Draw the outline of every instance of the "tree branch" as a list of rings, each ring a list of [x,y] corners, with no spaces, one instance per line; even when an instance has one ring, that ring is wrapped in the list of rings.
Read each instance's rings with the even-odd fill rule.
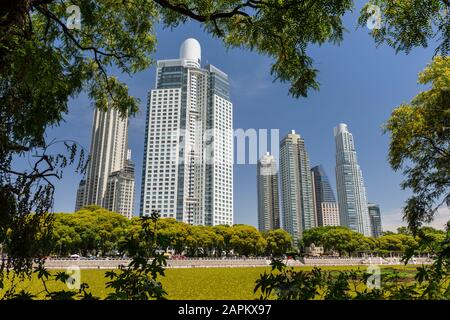
[[[248,7],[256,9],[260,7],[258,6],[264,2],[260,1],[247,1],[238,5],[230,11],[222,12],[215,12],[208,15],[200,15],[196,13],[190,9],[184,4],[174,4],[167,0],[153,0],[162,7],[168,9],[172,10],[200,22],[215,21],[213,20],[224,18],[228,18],[232,17],[236,15],[241,15],[245,17],[251,17],[247,13],[240,10]]]
[[[443,149],[438,147],[435,143],[430,137],[424,136],[423,138],[430,143],[432,147],[435,151],[441,155],[441,156],[450,158],[450,153],[448,151],[444,150]]]
[[[38,6],[34,6],[34,8],[47,17],[55,21],[62,29],[64,33],[80,50],[85,51],[90,51],[94,52],[94,56],[99,54],[104,56],[113,57],[119,60],[125,58],[130,58],[130,55],[118,55],[115,53],[105,52],[93,46],[85,46],[81,45],[79,41],[75,37],[63,22],[53,13],[46,8]]]

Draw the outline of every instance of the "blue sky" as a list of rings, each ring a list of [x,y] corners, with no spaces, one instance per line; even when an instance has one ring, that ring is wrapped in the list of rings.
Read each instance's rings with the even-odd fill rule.
[[[322,86],[319,92],[312,92],[308,98],[295,99],[288,96],[288,84],[273,83],[270,74],[271,59],[251,52],[237,49],[227,50],[220,41],[203,32],[200,26],[193,22],[174,30],[157,28],[158,44],[154,59],[178,58],[179,46],[184,39],[194,36],[202,45],[202,64],[212,63],[230,76],[232,100],[234,107],[234,128],[280,129],[280,138],[293,129],[304,137],[311,165],[323,164],[335,190],[335,148],[332,128],[340,122],[347,123],[354,136],[358,158],[367,187],[368,201],[380,204],[385,229],[393,229],[401,224],[401,209],[409,193],[400,189],[401,174],[393,172],[387,162],[388,136],[382,134],[382,126],[395,106],[407,102],[423,88],[417,85],[417,75],[433,57],[434,47],[416,49],[409,55],[395,53],[393,49],[386,46],[376,47],[366,28],[356,29],[358,12],[362,5],[359,1],[355,13],[345,16],[345,25],[348,30],[341,46],[327,45],[308,49],[319,72],[318,80]],[[154,66],[130,78],[124,75],[117,75],[129,85],[130,93],[141,100],[140,113],[130,120],[129,146],[132,150],[132,158],[136,165],[136,215],[138,210],[144,141],[145,116],[148,90],[154,87],[155,71]],[[235,223],[257,224],[256,165],[234,165],[234,211]],[[47,131],[48,138],[72,139],[89,149],[93,110],[87,97],[83,94],[70,103],[70,111],[61,125]],[[67,169],[62,180],[56,182],[56,196],[54,212],[73,212],[78,181],[83,178]],[[440,227],[449,216],[449,211],[444,210],[433,225]]]

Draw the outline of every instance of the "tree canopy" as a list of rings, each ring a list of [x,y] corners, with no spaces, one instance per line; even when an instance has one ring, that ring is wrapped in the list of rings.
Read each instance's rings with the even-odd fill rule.
[[[414,47],[428,47],[430,42],[438,44],[435,50],[435,54],[447,55],[450,50],[450,21],[449,17],[450,1],[446,0],[371,0],[362,8],[359,22],[361,26],[366,25],[366,21],[374,16],[374,9],[370,10],[370,5],[378,6],[381,20],[378,28],[373,28],[370,32],[377,45],[386,44],[394,48],[396,52],[404,52],[409,53]]]
[[[100,208],[93,210],[88,208],[73,214],[68,214],[60,213],[55,215],[53,231],[53,235],[56,241],[54,250],[60,255],[66,255],[77,252],[85,256],[90,252],[94,254],[104,255],[118,249],[117,244],[130,233],[128,220],[118,213],[110,212],[104,209]]]
[[[292,238],[286,231],[279,229],[264,233],[260,233],[255,227],[246,225],[220,225],[211,227],[203,226],[194,226],[179,222],[174,219],[168,218],[159,220],[156,229],[155,243],[160,250],[172,250],[178,255],[182,254],[195,257],[213,257],[229,256],[232,251],[234,255],[243,256],[260,256],[265,254],[273,256],[280,256],[284,254],[291,248]],[[61,213],[53,214],[54,221],[52,231],[52,255],[65,256],[76,253],[86,256],[93,255],[101,256],[118,254],[121,250],[121,244],[128,238],[132,238],[138,241],[142,232],[142,220],[136,216],[130,220],[121,215],[96,206],[88,206],[75,213]],[[121,254],[128,254],[126,251]]]
[[[234,255],[241,256],[262,256],[281,257],[294,250],[292,236],[287,232],[281,229],[271,230],[267,232],[260,232],[253,226],[238,224],[231,226],[225,225],[211,226],[193,226],[169,218],[159,220],[155,230],[155,245],[160,250],[172,250],[177,255],[183,255],[193,257],[221,257]],[[122,250],[122,245],[128,237],[138,242],[143,231],[141,218],[135,217],[129,220],[119,214],[94,206],[88,206],[75,213],[60,213],[54,214],[51,253],[58,256],[66,256],[76,253],[85,256],[93,255],[106,256],[129,253]],[[323,246],[327,255],[334,252],[342,256],[354,255],[360,252],[368,252],[382,255],[386,255],[392,252],[398,253],[405,252],[409,249],[417,247],[417,237],[400,228],[398,233],[387,232],[378,238],[366,237],[361,234],[344,227],[327,226],[314,228],[305,231],[302,241],[304,246],[309,246],[313,243],[317,246]],[[429,244],[443,242],[446,232],[429,227],[422,227],[420,231],[423,237],[427,237]],[[423,247],[415,253],[431,253],[430,249]]]
[[[404,189],[411,189],[413,194],[407,201],[404,211],[404,216],[408,223],[411,230],[416,231],[424,223],[428,223],[432,221],[436,212],[445,202],[450,208],[450,58],[438,56],[419,74],[418,82],[423,85],[429,85],[429,89],[420,93],[408,104],[403,104],[394,109],[386,125],[386,131],[390,136],[389,161],[393,169],[403,171],[405,178],[401,185]]]
[[[310,229],[305,231],[303,239],[304,245],[308,246],[313,243],[317,246],[323,246],[325,251],[329,253],[333,251],[343,255],[352,255],[358,252],[368,252],[381,255],[386,255],[392,252],[399,253],[404,253],[411,249],[416,253],[433,253],[429,248],[418,248],[418,239],[411,234],[405,233],[403,228],[399,228],[399,233],[389,232],[385,232],[381,237],[377,238],[366,237],[361,234],[344,227],[325,226]],[[438,243],[442,242],[445,236],[445,232],[441,230],[437,230],[430,227],[424,227],[419,230],[428,237],[430,243]]]

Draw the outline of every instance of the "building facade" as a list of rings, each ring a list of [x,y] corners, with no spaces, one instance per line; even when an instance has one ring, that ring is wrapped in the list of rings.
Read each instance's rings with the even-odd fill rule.
[[[82,179],[79,184],[77,191],[76,197],[75,212],[80,210],[84,205],[84,198],[86,181],[83,179]]]
[[[280,151],[281,181],[283,217],[283,228],[293,236],[294,242],[302,237],[303,231],[317,226],[316,221],[313,199],[312,182],[309,159],[305,146],[304,140],[293,131],[281,140]]]
[[[128,146],[128,119],[123,117],[119,114],[118,110],[112,108],[105,111],[95,109],[92,130],[90,151],[90,155],[85,182],[81,181],[77,193],[77,200],[76,209],[88,205],[98,205],[110,210],[117,212],[127,217],[131,217],[134,200],[134,171],[132,175],[127,175],[128,179],[132,179],[133,189],[132,193],[127,193],[127,197],[122,197],[122,203],[111,206],[109,200],[111,196],[108,191],[111,178],[111,174],[121,172],[125,167],[127,162]],[[121,188],[123,186],[117,186],[116,189]],[[129,184],[129,180],[125,183]]]
[[[367,204],[366,190],[363,179],[362,173],[357,161],[355,146],[352,134],[349,132],[346,124],[340,124],[334,128],[334,133],[336,148],[336,176],[340,221],[341,225],[349,228],[366,236],[371,236],[371,230]]]
[[[322,166],[318,165],[311,169],[313,189],[313,196],[315,208],[315,212],[317,221],[317,226],[340,226],[338,205],[333,191],[329,182],[328,176],[326,174]]]
[[[228,75],[212,65],[201,67],[201,48],[196,39],[186,39],[181,46],[179,59],[157,61],[156,87],[149,92],[144,149],[140,211],[140,215],[149,215],[154,210],[159,210],[163,218],[174,218],[180,221],[196,225],[206,225],[233,224],[233,155],[232,106],[230,95]]]
[[[322,215],[322,226],[340,226],[340,220],[338,203],[336,202],[321,202],[320,204],[320,208]]]
[[[369,213],[372,236],[377,238],[381,236],[383,231],[382,228],[381,214],[380,210],[379,205],[370,203],[368,205],[368,213]]]
[[[274,157],[268,153],[266,155],[262,156],[257,165],[257,182],[258,204],[258,226],[260,231],[267,231],[280,228],[280,217],[279,194],[279,186],[277,165]]]
[[[130,159],[126,160],[124,168],[118,171],[112,172],[108,178],[106,193],[104,201],[104,207],[111,211],[120,213],[131,220],[134,210],[135,179],[134,178],[134,165]]]

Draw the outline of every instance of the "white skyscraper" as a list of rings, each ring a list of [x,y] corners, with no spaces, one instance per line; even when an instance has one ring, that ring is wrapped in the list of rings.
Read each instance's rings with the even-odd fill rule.
[[[340,218],[340,224],[367,236],[371,236],[370,218],[368,213],[366,191],[360,167],[358,164],[356,154],[354,142],[352,134],[349,132],[346,124],[339,124],[334,130],[334,134],[336,146],[336,175],[338,199]]]
[[[124,167],[121,170],[113,172],[108,176],[107,187],[103,206],[107,209],[111,211],[120,213],[130,219],[133,217],[135,186],[134,171],[134,165],[131,160],[131,155],[129,151]]]
[[[283,228],[291,234],[295,242],[302,237],[303,231],[317,226],[313,199],[312,180],[309,159],[305,146],[304,139],[293,131],[281,141],[280,152],[281,180],[283,219]]]
[[[179,59],[157,61],[156,88],[149,91],[142,179],[140,215],[149,215],[152,210],[160,210],[162,217],[170,217],[190,224],[203,225],[233,224],[233,152],[232,105],[230,98],[228,75],[211,65],[201,68],[201,47],[196,39],[186,39],[181,46]]]
[[[257,165],[257,179],[258,201],[258,226],[260,231],[267,231],[280,228],[280,216],[278,171],[275,159],[273,156],[268,153],[266,155],[262,156]]]
[[[85,183],[80,183],[79,189],[77,193],[77,210],[82,206],[94,204],[101,206],[109,210],[117,212],[127,217],[131,217],[134,198],[134,173],[127,175],[127,182],[129,185],[129,179],[133,179],[133,188],[132,193],[122,198],[122,203],[112,206],[110,201],[111,195],[107,193],[111,177],[112,172],[117,174],[124,169],[127,163],[128,129],[128,118],[122,118],[117,110],[113,109],[106,111],[95,109],[93,122],[90,151],[90,156]],[[117,186],[117,188],[123,188],[123,186]]]

